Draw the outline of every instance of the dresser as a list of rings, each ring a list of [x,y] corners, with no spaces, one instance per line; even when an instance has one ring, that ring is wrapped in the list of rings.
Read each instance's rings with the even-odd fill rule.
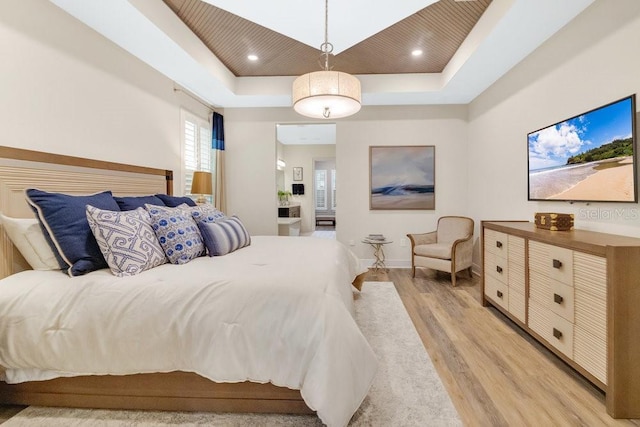
[[[537,229],[533,223],[521,221],[482,221],[483,281],[482,285],[483,305],[492,305],[605,392],[607,412],[614,418],[640,418],[640,239],[582,230],[556,231]]]

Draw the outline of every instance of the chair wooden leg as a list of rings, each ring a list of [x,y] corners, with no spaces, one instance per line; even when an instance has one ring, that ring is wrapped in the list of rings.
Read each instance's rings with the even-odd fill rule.
[[[454,271],[452,271],[451,276],[452,286],[455,287],[456,285],[456,272]]]
[[[412,277],[415,278],[415,266],[412,266]]]

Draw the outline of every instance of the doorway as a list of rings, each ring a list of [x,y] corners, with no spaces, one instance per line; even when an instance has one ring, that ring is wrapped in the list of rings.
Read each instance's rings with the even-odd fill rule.
[[[314,177],[313,175],[315,230],[313,235],[319,237],[335,237],[336,219],[336,181],[337,177],[335,156],[334,158],[314,159]]]
[[[335,192],[334,188],[336,156],[335,146],[336,124],[332,123],[312,124],[276,124],[277,163],[279,164],[277,176],[276,189],[289,194],[289,206],[299,206],[301,235],[311,235],[322,228],[330,227],[330,230],[335,238]],[[332,222],[324,221],[316,222],[316,206],[320,206],[318,212],[324,217],[334,218]],[[323,176],[323,180],[319,181],[316,176],[316,170]],[[318,182],[324,183],[316,192]],[[331,161],[331,164],[324,164],[325,161]]]

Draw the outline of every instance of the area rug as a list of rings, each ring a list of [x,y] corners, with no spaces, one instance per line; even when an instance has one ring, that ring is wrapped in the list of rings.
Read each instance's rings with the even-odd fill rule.
[[[392,283],[388,282],[364,282],[361,293],[355,295],[356,318],[365,336],[379,358],[379,370],[370,392],[348,426],[460,426],[462,423]],[[127,411],[29,407],[7,421],[2,427],[32,426],[61,427],[82,427],[95,426],[114,427],[124,425],[134,427],[169,426],[322,426],[316,416],[284,415],[198,413],[181,412]]]

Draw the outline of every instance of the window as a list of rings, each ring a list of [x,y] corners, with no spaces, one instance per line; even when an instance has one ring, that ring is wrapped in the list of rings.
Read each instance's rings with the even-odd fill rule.
[[[327,175],[326,170],[315,170],[315,210],[327,210]]]
[[[191,195],[191,188],[193,173],[195,170],[214,172],[215,159],[211,146],[211,126],[209,122],[186,111],[182,110],[181,114],[183,127],[183,162],[184,170],[183,181],[184,185],[182,194]],[[207,196],[208,201],[213,203],[212,196]]]

